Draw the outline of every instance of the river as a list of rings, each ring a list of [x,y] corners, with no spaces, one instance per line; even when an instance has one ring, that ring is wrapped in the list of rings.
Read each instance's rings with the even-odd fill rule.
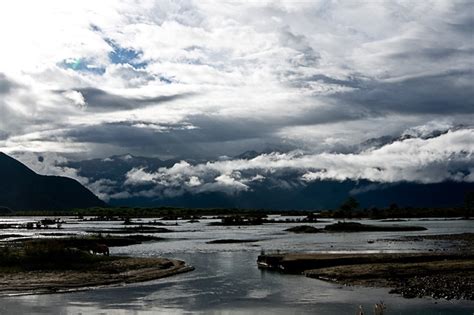
[[[414,220],[396,223],[401,224],[426,226],[429,230],[421,232],[388,232],[304,234],[292,234],[283,230],[298,224],[278,223],[259,226],[227,227],[208,226],[214,220],[209,219],[194,223],[168,221],[169,228],[177,232],[160,234],[167,241],[151,242],[132,246],[111,248],[111,253],[150,257],[161,256],[181,259],[196,267],[195,271],[159,280],[119,287],[96,288],[91,290],[61,294],[6,296],[0,298],[0,314],[217,314],[221,315],[248,314],[354,314],[360,304],[368,314],[372,314],[372,304],[383,300],[387,307],[386,314],[461,314],[472,315],[474,311],[474,302],[424,299],[405,299],[389,293],[387,289],[342,286],[297,275],[285,275],[273,272],[258,270],[256,260],[261,250],[270,251],[319,251],[338,252],[351,251],[368,252],[391,251],[413,251],[443,248],[443,244],[432,242],[396,242],[397,238],[404,235],[459,233],[473,231],[474,221],[452,220]],[[61,233],[85,234],[86,230],[120,227],[122,222],[83,222],[66,218],[68,223],[62,225]],[[258,239],[258,242],[235,244],[210,244],[206,242],[217,239]],[[28,236],[39,235],[38,231],[23,231]],[[10,222],[19,218],[7,218],[1,220]],[[323,227],[325,223],[317,223],[312,226]],[[35,220],[38,218],[23,218],[20,220]],[[3,234],[14,233],[4,229]]]

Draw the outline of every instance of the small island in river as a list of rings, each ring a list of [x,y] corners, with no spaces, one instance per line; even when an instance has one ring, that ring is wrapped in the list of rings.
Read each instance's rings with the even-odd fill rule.
[[[332,224],[325,227],[325,231],[344,232],[383,232],[406,231],[423,231],[427,228],[418,226],[386,225],[381,225],[363,224],[356,222],[339,222]]]
[[[26,240],[0,247],[0,295],[38,293],[46,293],[63,292],[86,289],[95,287],[147,281],[191,271],[195,268],[180,260],[161,258],[150,258],[119,256],[110,256],[108,244],[112,246],[120,246],[140,243],[136,237],[89,237],[60,239],[54,238],[35,240]]]

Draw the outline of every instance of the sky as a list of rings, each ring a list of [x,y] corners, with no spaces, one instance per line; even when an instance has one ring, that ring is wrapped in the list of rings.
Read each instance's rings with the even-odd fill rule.
[[[199,170],[194,165],[182,180],[190,187],[202,187],[204,173],[211,176],[210,183],[224,183],[244,189],[247,184],[234,173],[256,165],[234,166],[231,157],[248,150],[264,152],[259,158],[265,167],[273,162],[304,171],[301,180],[357,178],[373,178],[380,181],[413,180],[422,182],[451,179],[473,181],[474,119],[474,2],[453,0],[401,1],[154,1],[150,0],[60,1],[0,1],[0,151],[12,154],[37,170],[69,174],[67,169],[56,170],[42,167],[31,157],[50,154],[56,164],[63,159],[105,158],[112,155],[129,154],[162,158],[202,159],[211,161]],[[387,136],[413,135],[418,138],[357,151],[353,147],[367,140]],[[139,167],[129,174],[130,184],[144,178],[153,181],[169,178],[176,169],[170,168],[145,177]],[[436,130],[450,131],[447,135],[432,139],[422,136]],[[394,170],[372,174],[374,169]]]

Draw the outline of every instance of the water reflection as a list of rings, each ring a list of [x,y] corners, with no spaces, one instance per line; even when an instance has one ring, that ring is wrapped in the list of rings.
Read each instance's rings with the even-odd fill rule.
[[[396,233],[375,233],[298,235],[282,232],[288,225],[272,225],[259,227],[231,228],[210,228],[202,222],[197,224],[184,224],[175,228],[178,232],[161,236],[177,239],[171,241],[150,243],[113,249],[113,253],[146,256],[164,256],[182,259],[197,268],[192,272],[150,282],[113,288],[102,288],[89,291],[61,294],[6,297],[0,298],[0,314],[217,314],[221,315],[248,314],[354,314],[359,304],[368,312],[374,303],[383,300],[388,308],[387,314],[473,314],[474,302],[444,301],[435,301],[427,299],[403,299],[395,295],[390,295],[386,289],[346,287],[296,275],[282,275],[277,273],[262,271],[256,268],[256,259],[261,249],[302,250],[414,250],[431,244],[418,245],[407,243],[378,241],[373,244],[367,243],[367,239],[394,238],[404,234]],[[472,221],[433,222],[411,223],[429,227],[428,234],[471,231],[474,226]],[[257,247],[251,244],[206,244],[207,241],[222,238],[262,238]],[[91,227],[75,223],[70,230],[82,231]],[[107,223],[113,227],[115,223]]]

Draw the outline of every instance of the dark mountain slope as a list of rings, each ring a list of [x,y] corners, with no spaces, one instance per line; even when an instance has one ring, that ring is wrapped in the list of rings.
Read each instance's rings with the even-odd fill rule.
[[[106,204],[98,198],[91,192],[74,179],[64,177],[52,176],[44,176],[37,174],[21,163],[5,154],[0,152],[0,206],[7,207],[14,210],[49,210],[79,208],[84,208],[98,206],[105,206]]]

